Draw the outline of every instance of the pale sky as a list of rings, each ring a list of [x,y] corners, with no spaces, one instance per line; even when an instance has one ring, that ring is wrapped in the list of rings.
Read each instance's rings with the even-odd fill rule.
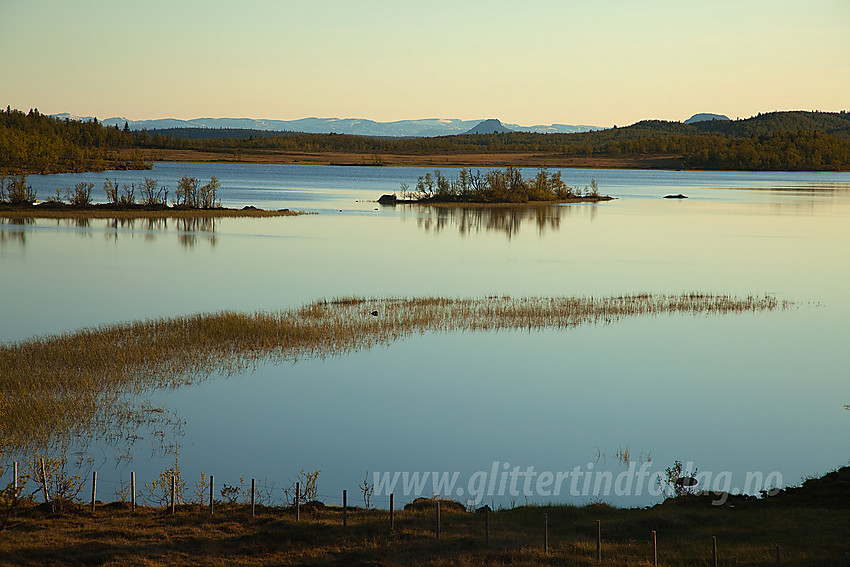
[[[220,117],[294,119],[312,116],[371,119],[381,121],[423,118],[496,118],[519,125],[548,124],[627,125],[646,118],[683,120],[700,111],[743,118],[775,110],[850,110],[850,0],[622,0],[498,1],[312,0],[308,1],[226,0],[0,0],[0,104],[23,110],[35,107],[41,112],[130,119]]]

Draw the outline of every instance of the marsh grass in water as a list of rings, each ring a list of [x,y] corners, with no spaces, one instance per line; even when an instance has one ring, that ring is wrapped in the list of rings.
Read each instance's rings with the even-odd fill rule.
[[[635,316],[652,316],[674,313],[704,315],[767,311],[786,308],[791,304],[768,296],[739,298],[722,295],[694,293],[681,295],[635,295],[601,298],[524,298],[492,297],[480,299],[418,298],[369,299],[349,298],[317,302],[286,311],[247,313],[225,312],[107,325],[0,345],[0,391],[5,402],[2,424],[5,443],[18,449],[43,447],[61,438],[95,436],[117,440],[133,437],[136,428],[167,418],[164,413],[135,400],[139,394],[191,384],[214,373],[227,375],[244,371],[262,363],[333,356],[430,332],[567,329],[587,324],[604,324]]]

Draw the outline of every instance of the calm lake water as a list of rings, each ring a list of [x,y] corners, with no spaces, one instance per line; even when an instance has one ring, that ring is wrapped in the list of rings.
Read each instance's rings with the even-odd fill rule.
[[[103,200],[102,182],[107,176],[127,184],[151,177],[173,189],[182,175],[220,178],[223,206],[303,209],[317,214],[271,219],[223,219],[203,222],[39,220],[23,224],[0,218],[0,340],[7,342],[107,323],[202,312],[272,310],[340,296],[577,296],[700,291],[734,295],[768,294],[797,303],[791,310],[757,314],[641,318],[565,331],[431,334],[340,357],[261,366],[256,371],[144,396],[185,422],[177,436],[182,471],[191,483],[204,470],[220,483],[235,484],[241,475],[275,481],[276,499],[301,470],[320,470],[319,499],[338,504],[344,488],[355,505],[365,473],[459,473],[451,495],[504,506],[529,502],[583,502],[599,499],[621,505],[647,505],[661,500],[647,488],[593,495],[594,485],[605,471],[615,478],[629,470],[615,454],[626,447],[639,468],[650,455],[649,472],[662,471],[677,459],[693,462],[715,488],[742,489],[748,472],[788,485],[843,465],[850,459],[850,380],[850,293],[850,174],[562,170],[567,184],[584,187],[595,177],[602,191],[619,199],[605,203],[518,209],[443,209],[379,206],[375,199],[417,179],[426,169],[161,163],[151,171],[29,177],[42,199],[81,180],[95,182],[94,199]],[[132,460],[116,462],[113,449],[94,443],[86,449],[106,500],[131,469],[145,483],[174,461],[155,452],[150,434],[133,446]],[[592,466],[590,493],[570,494],[570,476],[557,496],[541,476]],[[430,479],[418,494],[395,487],[399,504],[435,491]],[[525,474],[510,492],[514,467]],[[685,193],[687,200],[662,200],[670,193]],[[378,493],[372,502],[385,507],[388,498]]]

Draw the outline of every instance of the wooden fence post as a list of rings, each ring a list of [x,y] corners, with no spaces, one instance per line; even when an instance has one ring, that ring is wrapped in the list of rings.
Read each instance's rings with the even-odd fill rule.
[[[91,504],[91,512],[94,513],[96,508],[96,495],[97,475],[97,471],[93,471],[92,481]]]
[[[176,487],[175,489],[176,484],[176,480],[174,475],[172,473],[171,477],[170,488],[171,488],[170,493],[170,502],[171,514],[175,513],[176,504],[175,499]]]
[[[657,561],[657,534],[655,530],[652,530],[652,534],[653,556],[653,567],[657,567],[658,562]]]
[[[436,502],[436,539],[439,540],[440,538],[440,502],[438,499]]]
[[[597,536],[596,545],[597,557],[597,561],[602,561],[601,546],[601,521],[597,519]]]
[[[549,551],[548,546],[548,513],[543,513],[544,543],[544,554],[548,554]]]
[[[131,509],[134,514],[136,510],[136,500],[135,477],[135,472],[131,472],[130,484],[131,486]]]
[[[489,517],[490,507],[485,504],[484,510],[485,508],[485,541],[488,545],[490,542],[490,521]]]
[[[295,518],[298,522],[300,518],[300,482],[296,482],[296,489],[295,512]]]
[[[209,499],[209,510],[211,516],[214,512],[214,475],[210,475]]]
[[[251,480],[251,517],[254,518],[255,516],[255,480],[253,477]]]
[[[389,498],[390,498],[389,502],[390,512],[390,532],[394,531],[394,495],[395,494],[391,493]]]
[[[343,489],[342,494],[343,519],[343,527],[347,527],[347,490]]]
[[[713,567],[717,567],[717,547],[716,536],[712,536],[712,563]]]

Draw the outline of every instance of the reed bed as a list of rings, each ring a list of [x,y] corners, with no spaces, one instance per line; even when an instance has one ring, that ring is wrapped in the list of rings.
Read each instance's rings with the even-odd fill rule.
[[[238,313],[229,311],[107,325],[0,345],[0,399],[6,400],[2,426],[6,442],[20,448],[43,444],[62,435],[119,435],[135,424],[144,423],[156,409],[145,410],[128,401],[138,394],[156,389],[168,389],[195,382],[214,373],[228,374],[244,371],[261,363],[333,356],[392,342],[416,334],[478,331],[568,329],[582,325],[611,323],[626,317],[672,314],[705,315],[768,311],[790,307],[790,303],[767,296],[741,298],[692,292],[684,295],[630,295],[614,297],[507,298],[455,299],[437,297],[376,299],[346,298],[315,302],[298,308],[274,312]],[[122,424],[115,433],[116,421]]]

